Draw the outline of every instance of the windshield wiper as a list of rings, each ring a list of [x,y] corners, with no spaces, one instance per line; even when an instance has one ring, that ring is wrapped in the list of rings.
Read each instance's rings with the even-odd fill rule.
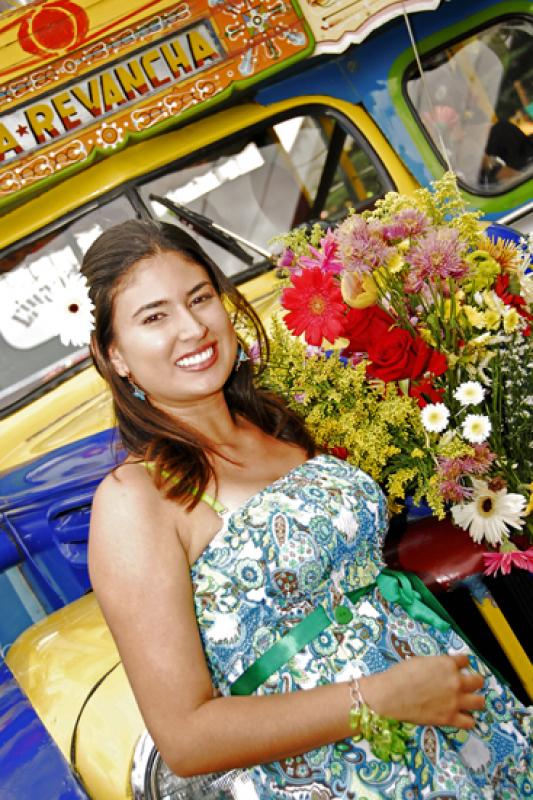
[[[254,258],[241,245],[245,246],[267,260],[272,261],[272,254],[258,245],[219,225],[209,218],[180,204],[158,195],[150,194],[149,199],[157,202],[169,209],[180,219],[189,224],[195,231],[223,248],[251,267],[254,263]]]

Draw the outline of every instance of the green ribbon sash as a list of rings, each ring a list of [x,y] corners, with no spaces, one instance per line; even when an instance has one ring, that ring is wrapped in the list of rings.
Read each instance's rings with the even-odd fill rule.
[[[427,588],[418,576],[411,573],[405,573],[385,568],[377,577],[376,582],[383,597],[389,602],[398,603],[412,618],[436,627],[440,632],[445,632],[456,625],[452,618],[435,597]]]
[[[389,602],[399,603],[413,619],[432,625],[445,633],[454,623],[445,610],[417,576],[385,568],[377,577],[375,582],[345,594],[352,605],[377,586],[385,599]],[[320,606],[296,625],[263,654],[230,686],[231,695],[249,695],[253,692],[332,623],[324,608]],[[335,610],[336,621],[344,625],[354,617],[348,607],[340,605]]]

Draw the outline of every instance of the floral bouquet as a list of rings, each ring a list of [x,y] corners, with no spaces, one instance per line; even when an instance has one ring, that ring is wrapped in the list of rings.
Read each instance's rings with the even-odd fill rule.
[[[438,519],[450,512],[454,522],[490,548],[485,555],[487,573],[506,572],[513,566],[533,571],[533,550],[527,537],[533,537],[533,428],[530,411],[533,400],[533,339],[531,335],[533,279],[530,269],[533,243],[524,239],[517,242],[489,238],[477,212],[466,211],[452,175],[447,175],[433,185],[433,192],[422,188],[409,197],[390,192],[373,211],[350,215],[333,229],[297,229],[282,237],[284,248],[279,264],[286,272],[280,299],[284,317],[273,322],[271,360],[261,382],[285,397],[290,407],[302,416],[319,444],[364,469],[384,486],[393,513],[409,495],[417,505],[425,502]]]

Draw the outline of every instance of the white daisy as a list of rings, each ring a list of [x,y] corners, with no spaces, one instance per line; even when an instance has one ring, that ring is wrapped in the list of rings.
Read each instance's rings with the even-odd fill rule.
[[[481,443],[486,441],[491,431],[491,423],[488,417],[484,415],[472,414],[468,414],[463,423],[463,435],[466,440],[471,443]]]
[[[469,531],[473,541],[480,543],[484,537],[487,542],[493,545],[500,544],[503,537],[509,534],[511,528],[520,529],[524,521],[523,517],[526,503],[524,496],[516,493],[508,493],[506,488],[496,491],[491,490],[485,481],[473,479],[474,492],[470,502],[452,506],[451,511],[454,522],[460,527]]]
[[[462,406],[475,405],[481,403],[485,395],[485,391],[481,384],[477,381],[467,381],[460,384],[454,392],[454,397],[459,401]]]
[[[66,277],[62,277],[52,290],[53,301],[50,308],[56,332],[64,346],[72,345],[78,347],[89,344],[91,330],[94,328],[93,305],[89,298],[86,278],[79,274],[73,274]]]
[[[449,410],[443,403],[427,404],[422,410],[421,415],[422,424],[427,431],[438,433],[446,429],[449,419]]]

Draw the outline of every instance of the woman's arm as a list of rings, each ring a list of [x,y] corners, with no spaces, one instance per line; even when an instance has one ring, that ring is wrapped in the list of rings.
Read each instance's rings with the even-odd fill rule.
[[[350,736],[349,718],[350,694],[347,682],[279,695],[213,698],[213,689],[196,622],[188,562],[175,528],[175,504],[162,499],[141,467],[127,466],[105,480],[98,489],[94,501],[89,544],[89,559],[92,584],[114,637],[144,720],[165,762],[179,775],[185,776],[283,759]],[[481,676],[460,672],[467,663],[466,656],[412,658],[381,673],[360,679],[361,692],[370,706],[381,714],[420,724],[447,725],[468,728],[474,724],[468,711],[483,708],[483,699],[474,692],[482,686]]]

